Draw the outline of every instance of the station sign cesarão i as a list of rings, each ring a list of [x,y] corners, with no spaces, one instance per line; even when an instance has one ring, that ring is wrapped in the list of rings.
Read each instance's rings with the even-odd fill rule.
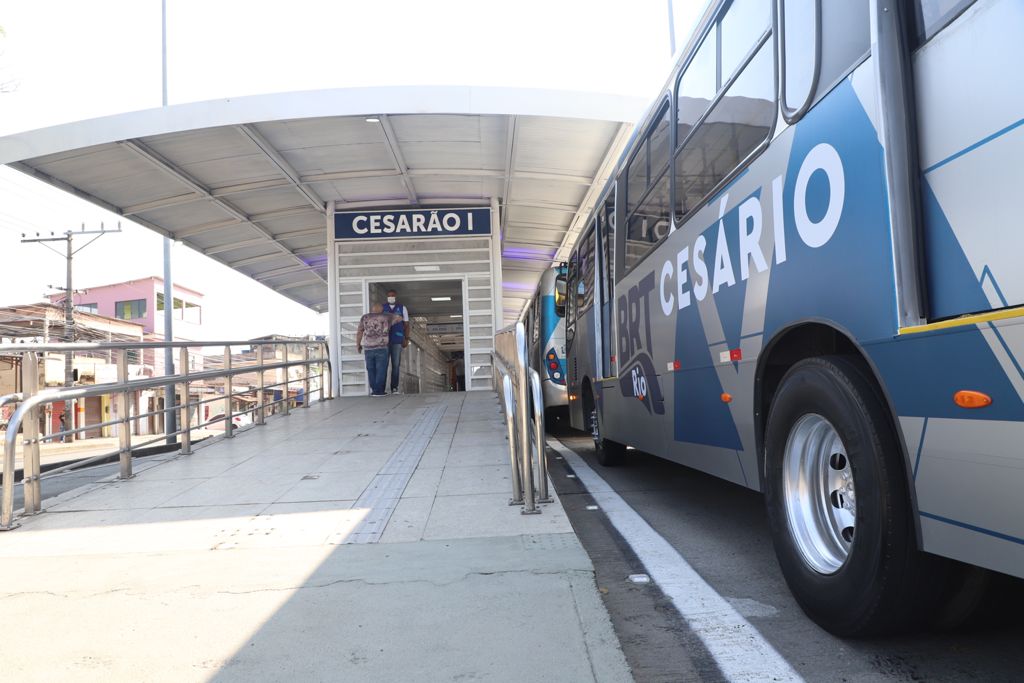
[[[396,238],[420,238],[454,236],[485,236],[491,233],[491,208],[464,208],[460,209],[432,209],[337,212],[334,218],[334,233],[336,240]]]

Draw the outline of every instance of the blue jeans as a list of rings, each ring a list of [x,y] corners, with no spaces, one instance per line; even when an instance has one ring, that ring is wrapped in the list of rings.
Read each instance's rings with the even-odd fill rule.
[[[389,351],[391,370],[391,378],[390,383],[392,392],[398,390],[400,386],[400,363],[403,347],[401,343],[389,345]]]
[[[364,349],[364,356],[366,364],[367,374],[372,394],[384,394],[387,376],[388,356],[388,351],[387,347],[382,347],[373,349]]]

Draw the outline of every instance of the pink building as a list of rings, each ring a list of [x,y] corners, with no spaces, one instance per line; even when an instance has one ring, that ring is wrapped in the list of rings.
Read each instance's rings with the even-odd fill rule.
[[[164,325],[164,309],[163,280],[157,276],[90,288],[81,293],[75,293],[73,300],[76,310],[129,321],[142,325],[145,332],[163,337]],[[185,287],[174,285],[173,309],[174,313],[173,331],[175,340],[193,340],[198,338],[202,320],[202,306],[203,294]],[[64,293],[49,296],[52,303],[64,302]]]

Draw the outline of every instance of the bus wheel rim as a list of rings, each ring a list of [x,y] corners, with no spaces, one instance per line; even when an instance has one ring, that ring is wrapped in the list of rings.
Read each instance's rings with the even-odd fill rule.
[[[783,459],[783,493],[787,519],[794,544],[804,562],[813,570],[822,574],[833,574],[845,564],[853,542],[856,519],[856,497],[853,474],[845,446],[834,426],[823,415],[805,414],[796,421],[788,436]]]

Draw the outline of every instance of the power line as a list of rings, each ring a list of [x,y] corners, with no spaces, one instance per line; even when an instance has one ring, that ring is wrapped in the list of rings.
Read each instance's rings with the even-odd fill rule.
[[[84,224],[79,231],[68,230],[60,236],[51,231],[49,237],[37,232],[35,237],[28,237],[23,233],[21,243],[39,243],[54,251],[58,251],[50,246],[50,242],[66,242],[66,282],[64,307],[65,313],[65,341],[70,342],[76,341],[76,335],[74,315],[74,291],[72,283],[72,267],[74,255],[91,244],[105,234],[113,232],[121,232],[121,227],[119,222],[117,230],[106,230],[102,224],[99,230],[86,230]],[[71,387],[73,383],[73,351],[65,352],[65,387]],[[75,250],[74,246],[74,237],[94,235],[89,241]],[[76,414],[74,410],[75,400],[65,403],[72,408],[70,425],[74,426]],[[77,440],[78,434],[72,434],[72,440]]]

